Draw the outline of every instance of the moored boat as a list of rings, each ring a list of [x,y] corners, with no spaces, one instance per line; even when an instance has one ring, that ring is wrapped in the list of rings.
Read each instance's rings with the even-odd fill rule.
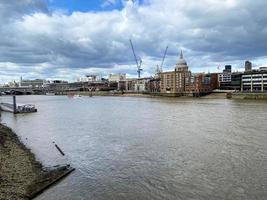
[[[7,103],[0,103],[0,107],[2,111],[11,112],[18,113],[28,113],[37,112],[37,110],[34,105],[30,104],[18,105],[17,104],[15,112],[14,112],[14,108],[13,104]]]

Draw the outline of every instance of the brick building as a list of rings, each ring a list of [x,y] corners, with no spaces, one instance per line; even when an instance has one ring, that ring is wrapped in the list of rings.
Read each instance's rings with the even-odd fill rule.
[[[184,93],[185,91],[185,82],[186,78],[191,77],[191,71],[188,70],[188,67],[186,62],[184,58],[183,57],[183,53],[181,50],[180,57],[174,71],[168,72],[164,72],[160,73],[160,89],[161,93],[168,93],[176,95],[176,94],[179,95]]]
[[[160,79],[161,78],[158,77],[150,79],[149,84],[149,92],[152,93],[160,93]]]
[[[216,89],[218,86],[218,74],[214,73],[210,73],[206,74],[202,73],[197,73],[199,74],[194,74],[190,76],[192,77],[187,77],[185,83],[185,93],[186,95],[199,96],[207,94],[212,92],[212,90]]]

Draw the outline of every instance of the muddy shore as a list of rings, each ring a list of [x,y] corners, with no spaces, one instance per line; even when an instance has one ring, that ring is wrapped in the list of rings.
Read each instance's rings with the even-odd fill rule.
[[[40,162],[37,161],[33,153],[22,143],[20,141],[16,134],[9,128],[1,124],[0,125],[0,200],[26,200],[31,199],[46,188],[52,183],[68,173],[72,169],[68,166],[57,168],[45,169]]]

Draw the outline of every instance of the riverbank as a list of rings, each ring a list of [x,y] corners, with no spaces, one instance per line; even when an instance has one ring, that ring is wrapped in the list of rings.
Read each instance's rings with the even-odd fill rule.
[[[233,99],[237,99],[252,100],[267,100],[267,93],[233,93],[232,96]]]
[[[48,187],[53,183],[69,173],[74,170],[68,166],[58,168],[49,169],[45,169],[40,162],[37,161],[33,153],[22,143],[20,141],[16,134],[9,128],[1,124],[0,125],[0,200],[26,200],[34,198],[38,194]]]
[[[193,98],[210,99],[226,99],[227,97],[227,93],[211,93],[204,96],[198,97],[189,96],[185,96],[170,94],[164,93],[166,94],[158,93],[134,93],[124,92],[126,93],[118,92],[99,91],[95,92],[91,92],[93,93],[87,92],[78,92],[68,93],[74,95],[88,96],[92,95],[93,96],[109,96],[128,97],[136,97],[155,98],[167,98],[165,97],[172,98]]]
[[[200,97],[202,99],[226,99],[227,97],[227,93],[210,93],[210,94]]]
[[[106,91],[96,91],[92,92],[84,91],[81,91],[77,92],[69,92],[63,95],[73,95],[90,96],[120,96],[135,97],[139,97],[146,96],[146,97],[153,96],[157,96],[153,94],[147,93],[141,93],[129,92],[113,91],[114,92]],[[160,95],[158,94],[156,95],[158,96]]]

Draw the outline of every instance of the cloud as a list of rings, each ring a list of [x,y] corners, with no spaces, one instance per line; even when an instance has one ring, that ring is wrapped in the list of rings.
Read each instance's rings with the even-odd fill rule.
[[[0,3],[0,17],[1,23],[4,21],[9,20],[13,20],[17,18],[19,18],[24,14],[28,14],[34,12],[39,12],[37,11],[44,12],[48,13],[48,8],[45,0],[19,0],[21,1],[13,0],[7,0],[9,1],[2,0]]]
[[[167,44],[169,48],[164,67],[165,70],[172,70],[178,57],[178,53],[181,48],[185,51],[185,56],[190,67],[195,71],[204,71],[216,69],[216,64],[235,64],[237,68],[243,65],[244,60],[249,59],[258,63],[266,60],[267,16],[263,8],[267,7],[267,2],[263,0],[254,1],[250,0],[201,0],[197,1],[175,0],[146,0],[141,3],[137,1],[122,1],[123,9],[119,10],[96,12],[74,12],[69,15],[54,11],[49,13],[49,6],[46,1],[27,0],[15,1],[0,1],[0,22],[5,25],[0,27],[0,71],[6,70],[13,71],[5,64],[8,63],[17,66],[24,70],[13,70],[14,76],[18,77],[22,74],[26,77],[30,74],[47,78],[61,76],[70,79],[72,74],[76,76],[81,76],[86,72],[99,73],[124,72],[130,75],[136,75],[136,68],[128,39],[132,39],[137,55],[143,58],[143,68],[147,75],[154,73],[156,65],[160,62]],[[102,3],[107,5],[119,2],[115,0],[110,0]]]

